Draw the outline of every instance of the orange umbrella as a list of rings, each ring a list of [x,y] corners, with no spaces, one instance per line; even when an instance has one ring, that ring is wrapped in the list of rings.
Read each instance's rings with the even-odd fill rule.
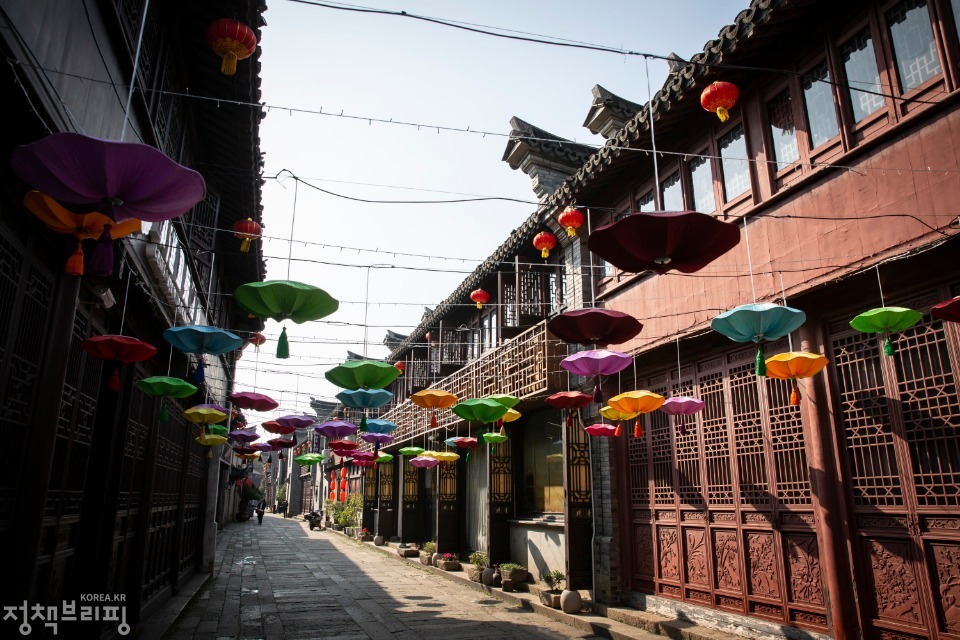
[[[823,355],[806,352],[787,352],[770,357],[766,360],[767,370],[767,377],[792,381],[790,405],[800,405],[800,393],[797,383],[797,378],[808,378],[820,372],[826,365],[828,361]]]
[[[446,409],[455,405],[460,400],[457,396],[449,392],[436,389],[427,389],[415,393],[410,396],[410,400],[419,407],[433,410],[431,417],[431,428],[438,428],[435,409]]]
[[[610,407],[623,413],[635,413],[634,417],[657,410],[664,404],[665,398],[661,395],[645,390],[635,390],[622,393],[612,398],[608,402]],[[634,437],[638,438],[643,436],[642,424],[637,420],[634,426]]]

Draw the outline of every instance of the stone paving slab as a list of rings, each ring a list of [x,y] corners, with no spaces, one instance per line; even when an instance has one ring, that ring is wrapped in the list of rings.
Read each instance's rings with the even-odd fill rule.
[[[293,639],[328,638],[370,640],[434,638],[448,640],[475,638],[538,640],[561,638],[597,638],[592,632],[576,628],[442,578],[411,563],[401,562],[332,532],[310,531],[304,521],[267,514],[261,526],[254,522],[233,524],[220,533],[213,574],[164,637],[168,640],[246,638]]]

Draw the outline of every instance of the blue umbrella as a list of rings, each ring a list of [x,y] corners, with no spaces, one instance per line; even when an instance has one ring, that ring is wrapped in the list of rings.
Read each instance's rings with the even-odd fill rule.
[[[164,339],[174,347],[186,353],[217,355],[221,355],[240,348],[243,344],[243,340],[238,336],[228,331],[216,327],[197,325],[187,325],[165,329],[163,335]],[[195,381],[201,384],[204,379],[202,358],[196,372]]]
[[[766,340],[776,340],[787,335],[801,326],[807,318],[803,311],[790,307],[768,303],[755,303],[738,306],[715,317],[711,323],[712,329],[737,342],[753,342],[759,344],[756,359],[756,375],[765,375],[765,361],[761,341]]]
[[[393,397],[393,393],[382,389],[359,389],[355,390],[345,390],[337,394],[336,397],[344,406],[357,409],[378,408],[383,406],[390,402]]]
[[[387,434],[391,433],[398,428],[398,425],[388,420],[376,419],[371,419],[367,421],[367,432],[372,433]]]

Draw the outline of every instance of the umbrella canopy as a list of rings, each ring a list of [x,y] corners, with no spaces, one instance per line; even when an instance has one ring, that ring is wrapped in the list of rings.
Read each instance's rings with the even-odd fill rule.
[[[286,428],[303,429],[315,424],[317,420],[313,417],[300,415],[287,415],[276,419],[277,423]]]
[[[453,443],[457,448],[462,449],[469,449],[478,447],[479,445],[477,438],[469,437],[458,437],[453,439]]]
[[[755,364],[755,374],[765,375],[765,358],[762,345],[763,340],[775,340],[787,335],[801,326],[806,319],[805,312],[790,307],[768,303],[755,303],[738,306],[715,317],[711,322],[712,329],[737,342],[753,342],[759,344]]]
[[[236,456],[242,460],[255,460],[260,458],[261,456],[260,452],[255,452],[244,454],[239,454]]]
[[[38,190],[66,205],[87,205],[119,222],[132,218],[154,222],[171,219],[186,212],[203,199],[205,192],[205,182],[199,173],[178,164],[156,149],[146,144],[110,141],[70,132],[51,134],[36,142],[16,148],[11,155],[11,165],[17,176]]]
[[[592,402],[593,396],[581,392],[573,391],[567,392],[559,392],[547,397],[545,401],[549,406],[560,409],[577,409],[585,407]]]
[[[675,416],[677,420],[678,430],[681,435],[686,435],[684,417],[694,414],[702,410],[705,406],[705,402],[696,398],[685,396],[678,396],[667,398],[659,409],[666,414]]]
[[[617,435],[617,427],[605,424],[594,424],[589,426],[584,427],[584,429],[589,435],[601,437],[613,437]]]
[[[823,355],[806,352],[787,352],[767,358],[767,376],[772,378],[790,380],[792,384],[790,400],[790,405],[800,405],[800,392],[797,383],[797,378],[807,378],[817,374],[827,365],[828,361]]]
[[[410,464],[415,467],[420,468],[431,468],[436,466],[441,462],[433,457],[428,457],[418,456],[410,460]]]
[[[270,433],[281,435],[288,435],[294,433],[298,428],[294,425],[285,425],[281,424],[275,420],[265,421],[260,426]]]
[[[356,461],[364,460],[372,462],[376,456],[374,453],[366,451],[354,451],[349,455]]]
[[[442,390],[434,389],[426,389],[413,394],[409,397],[412,403],[422,408],[433,409],[443,409],[450,408],[458,402],[458,397],[451,393]]]
[[[228,331],[216,327],[201,325],[186,325],[166,329],[163,334],[165,340],[179,350],[187,353],[198,354],[221,355],[240,348],[243,344],[243,339]]]
[[[350,451],[355,450],[358,446],[356,442],[345,440],[335,440],[328,442],[328,447],[334,450],[345,451]]]
[[[301,466],[307,467],[321,463],[323,460],[323,456],[318,453],[306,453],[294,457],[294,461],[298,463]]]
[[[411,446],[399,449],[398,453],[406,457],[413,457],[418,456],[424,452],[424,449],[420,447]]]
[[[444,451],[440,451],[435,453],[432,457],[438,461],[445,464],[447,463],[454,462],[460,458],[459,454],[452,452]]]
[[[522,414],[514,409],[508,409],[507,411],[501,419],[505,423],[510,423],[515,421],[522,417]]]
[[[741,239],[739,225],[722,221],[709,215],[693,211],[637,213],[626,216],[611,224],[598,228],[589,235],[588,248],[606,261],[625,272],[636,273],[651,271],[662,274],[672,269],[685,273],[696,272],[737,245]]]
[[[370,460],[366,459],[356,459],[352,461],[356,465],[362,467],[369,467],[375,465],[375,461],[371,459]]]
[[[280,322],[289,319],[298,324],[323,318],[335,312],[340,303],[323,290],[311,285],[293,281],[278,280],[248,283],[237,288],[233,299],[245,310],[259,317],[270,318]]]
[[[278,407],[279,403],[266,395],[253,392],[237,392],[230,395],[233,404],[241,409],[249,409],[261,412],[270,411]]]
[[[221,435],[209,434],[201,434],[194,440],[199,444],[210,447],[223,444],[226,442],[226,437]]]
[[[600,407],[599,413],[605,418],[612,421],[630,420],[635,418],[640,414],[636,412],[623,412],[609,406]]]
[[[254,427],[248,427],[250,428],[239,429],[231,431],[228,434],[231,439],[247,443],[252,442],[260,438],[260,436]]]
[[[137,381],[134,385],[149,395],[157,397],[168,397],[180,399],[188,397],[197,392],[197,386],[178,378],[162,376],[154,376]]]
[[[296,438],[282,438],[278,438],[272,439],[268,441],[276,450],[283,448],[291,448],[297,444]]]
[[[390,462],[394,459],[393,455],[385,453],[381,453],[374,461],[378,464],[382,464]]]
[[[943,320],[956,323],[960,323],[960,296],[938,303],[931,308],[931,316]]]
[[[917,324],[923,317],[921,313],[911,309],[899,307],[882,307],[869,310],[860,314],[850,321],[850,326],[856,330],[865,333],[880,333],[887,334],[904,330]],[[891,338],[888,334],[883,346],[885,355],[891,356],[896,352]]]
[[[506,394],[491,394],[485,397],[487,399],[493,400],[510,409],[517,405],[521,401],[518,397]]]
[[[561,361],[560,366],[569,372],[581,376],[611,375],[627,368],[632,362],[632,358],[624,353],[600,349],[588,351],[581,351],[565,358]]]
[[[566,312],[558,315],[546,323],[552,333],[565,342],[586,345],[594,345],[621,344],[631,339],[641,332],[643,325],[633,317],[625,313],[613,310],[593,308],[588,308]]]
[[[400,371],[391,364],[385,362],[373,360],[350,360],[331,369],[325,373],[325,378],[334,384],[349,390],[366,389],[381,389],[391,383],[400,375]]]
[[[636,390],[622,393],[609,399],[608,404],[611,408],[623,414],[643,414],[651,412],[659,408],[663,405],[665,400],[663,396],[646,390]]]
[[[347,389],[337,394],[336,398],[346,407],[361,409],[368,408],[379,408],[389,403],[393,397],[393,393],[383,389],[359,389],[351,390]]]
[[[262,443],[254,443],[250,444],[250,447],[258,451],[263,452],[270,452],[276,450],[269,442],[264,442]]]
[[[486,433],[482,433],[480,437],[482,438],[485,443],[494,444],[498,444],[504,442],[508,439],[507,435],[494,432],[488,432]]]
[[[206,432],[213,435],[226,436],[228,429],[225,425],[211,424],[205,425]]]
[[[125,363],[140,362],[154,356],[157,351],[156,347],[140,340],[127,336],[109,334],[87,338],[81,342],[81,348],[91,355],[99,359],[117,361]]]
[[[465,420],[486,423],[490,423],[495,422],[503,417],[508,410],[508,407],[494,399],[486,398],[478,398],[464,401],[452,407],[452,412],[459,417]]]
[[[183,412],[183,416],[193,423],[200,424],[215,424],[221,422],[226,419],[229,412],[226,408],[215,404],[201,404],[191,407]]]
[[[259,454],[259,450],[251,446],[245,444],[241,444],[233,447],[234,452],[240,455]]]
[[[367,432],[372,433],[377,433],[386,434],[391,433],[397,429],[398,425],[390,421],[381,419],[371,419],[367,421]]]
[[[328,438],[343,438],[347,436],[352,435],[357,432],[358,428],[355,424],[343,421],[336,420],[332,421],[328,421],[314,427],[315,431]]]
[[[388,444],[393,441],[393,436],[388,433],[382,433],[368,432],[360,435],[361,439],[366,442],[379,445]]]

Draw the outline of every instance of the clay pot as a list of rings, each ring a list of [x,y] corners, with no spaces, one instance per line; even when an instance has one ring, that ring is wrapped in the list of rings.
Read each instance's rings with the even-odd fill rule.
[[[373,538],[373,543],[377,546],[383,546],[384,544],[384,540],[383,536],[378,535]]]
[[[486,567],[481,573],[481,580],[482,584],[489,586],[493,585],[495,572],[492,567]]]
[[[508,578],[503,578],[501,582],[502,590],[506,592],[510,592],[514,591],[514,581]]]
[[[560,609],[565,613],[572,614],[580,612],[582,605],[582,597],[578,591],[568,590],[564,590],[560,596]]]

